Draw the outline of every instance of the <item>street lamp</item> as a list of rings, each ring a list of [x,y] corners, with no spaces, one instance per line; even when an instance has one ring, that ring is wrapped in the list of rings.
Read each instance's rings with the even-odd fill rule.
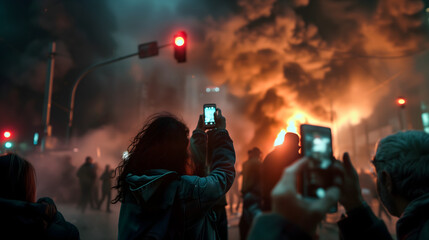
[[[405,108],[406,103],[407,103],[406,99],[402,97],[398,97],[396,100],[397,105],[401,108]]]
[[[400,96],[396,99],[396,103],[399,108],[398,115],[401,130],[405,130],[406,126],[406,120],[404,110],[405,112],[405,107],[407,103],[407,102],[406,98]]]

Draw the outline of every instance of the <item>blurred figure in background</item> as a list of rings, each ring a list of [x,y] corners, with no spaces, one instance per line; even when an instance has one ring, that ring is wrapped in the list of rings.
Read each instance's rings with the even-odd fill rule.
[[[102,186],[101,190],[102,196],[98,204],[98,209],[100,209],[103,202],[106,197],[107,197],[106,204],[106,211],[109,212],[110,212],[111,197],[111,191],[112,185],[111,187],[111,182],[114,172],[110,167],[110,165],[106,165],[105,169],[103,173],[100,178],[100,179],[102,182]]]
[[[0,209],[1,213],[0,224],[0,228],[2,239],[6,237],[10,239],[79,239],[79,233],[76,227],[72,224],[66,221],[62,215],[57,209],[55,204],[51,198],[40,198],[36,203],[36,185],[35,180],[36,178],[35,171],[31,163],[14,154],[0,155]]]
[[[299,152],[299,136],[294,133],[289,132],[285,134],[284,141],[282,145],[278,146],[270,153],[266,157],[262,164],[262,173],[261,177],[262,181],[262,211],[271,211],[271,192],[274,187],[280,179],[285,168],[293,163],[300,157]]]
[[[241,191],[243,198],[243,209],[239,224],[240,236],[241,239],[246,239],[254,218],[261,213],[261,184],[260,186],[261,178],[261,152],[259,148],[255,147],[248,151],[248,160],[243,163],[243,169],[242,174],[243,178]]]
[[[81,191],[81,196],[80,201],[78,207],[81,209],[82,213],[85,212],[88,203],[90,204],[92,208],[96,207],[96,203],[93,198],[94,196],[94,186],[96,178],[96,171],[95,167],[93,163],[93,159],[89,156],[85,158],[85,163],[81,166],[77,172],[77,177],[78,175]]]

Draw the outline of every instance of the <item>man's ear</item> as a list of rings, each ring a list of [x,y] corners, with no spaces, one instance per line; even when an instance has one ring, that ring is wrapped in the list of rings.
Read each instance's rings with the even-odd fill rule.
[[[387,171],[383,170],[382,170],[380,174],[381,178],[380,180],[383,185],[391,195],[392,194],[394,193],[394,188],[391,176]]]

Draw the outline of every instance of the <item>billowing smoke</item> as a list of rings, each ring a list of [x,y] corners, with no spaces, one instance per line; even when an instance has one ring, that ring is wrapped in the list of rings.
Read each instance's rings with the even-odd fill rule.
[[[364,118],[369,116],[380,98],[391,92],[390,85],[379,86],[397,77],[404,72],[409,78],[415,61],[411,58],[394,58],[411,55],[427,47],[427,25],[424,21],[423,1],[390,1],[338,1],[334,0],[320,1],[253,1],[238,1],[243,10],[238,14],[232,15],[220,21],[210,21],[206,36],[209,51],[213,60],[208,68],[213,80],[218,84],[227,84],[231,93],[244,99],[247,103],[247,115],[255,124],[255,134],[251,143],[260,146],[266,150],[272,148],[272,141],[281,128],[286,128],[287,120],[296,112],[304,112],[311,122],[328,124],[333,120],[339,125],[349,122],[353,124]],[[423,79],[413,77],[414,81],[419,82]]]
[[[75,172],[87,156],[92,156],[99,165],[99,175],[106,164],[116,166],[126,148],[146,117],[158,111],[169,111],[184,119],[190,129],[194,128],[204,103],[215,102],[222,108],[238,154],[238,161],[245,160],[247,150],[255,146],[260,147],[265,155],[272,149],[275,137],[280,130],[286,128],[289,119],[299,117],[311,123],[333,126],[350,125],[377,113],[379,121],[390,106],[385,103],[399,95],[407,95],[418,107],[420,98],[428,99],[429,75],[428,60],[428,23],[424,0],[236,0],[121,1],[85,0],[69,1],[44,0],[40,1],[4,1],[0,2],[0,56],[0,127],[14,127],[20,139],[32,139],[32,132],[42,130],[42,110],[47,58],[51,41],[56,41],[57,45],[52,112],[53,143],[56,149],[61,149],[67,123],[69,96],[75,80],[88,66],[106,59],[136,52],[138,44],[156,40],[160,45],[170,42],[173,34],[179,30],[186,30],[189,36],[188,61],[184,64],[176,64],[171,48],[162,48],[158,57],[147,59],[130,59],[101,68],[86,77],[77,90],[72,149],[44,155],[26,156],[36,166],[40,196],[50,195],[60,202],[77,201]],[[205,88],[212,85],[220,87],[221,93],[214,95],[205,94]],[[99,231],[104,234],[105,226]]]

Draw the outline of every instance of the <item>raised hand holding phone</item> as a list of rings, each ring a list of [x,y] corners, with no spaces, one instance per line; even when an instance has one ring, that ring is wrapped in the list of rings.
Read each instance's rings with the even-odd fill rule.
[[[307,157],[304,157],[296,162],[292,165],[284,170],[282,177],[274,188],[271,193],[272,203],[272,211],[283,216],[289,221],[297,225],[311,236],[315,234],[317,226],[321,221],[325,215],[339,199],[340,195],[340,189],[336,186],[332,186],[326,189],[326,194],[322,197],[313,201],[307,201],[303,199],[301,195],[297,193],[296,184],[297,178],[307,167],[311,159]]]

